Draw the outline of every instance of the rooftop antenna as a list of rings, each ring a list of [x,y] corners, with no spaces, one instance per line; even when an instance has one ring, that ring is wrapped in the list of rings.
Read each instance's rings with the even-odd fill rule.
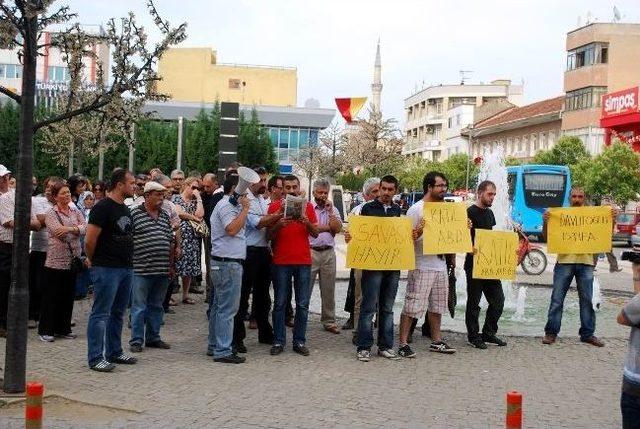
[[[620,11],[615,4],[613,7],[613,22],[616,23],[620,22],[623,16],[622,16]]]
[[[467,70],[460,70],[459,72],[461,81],[460,84],[461,85],[465,85],[466,81],[470,79],[470,75],[474,72],[473,71]]]
[[[591,24],[592,20],[592,13],[591,11],[587,11],[586,20],[586,24],[584,25],[588,25]]]

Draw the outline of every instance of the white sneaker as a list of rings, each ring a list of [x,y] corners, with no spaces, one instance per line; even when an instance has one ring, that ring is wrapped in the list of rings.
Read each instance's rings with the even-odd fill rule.
[[[399,360],[402,358],[392,349],[387,349],[385,350],[378,350],[378,355],[391,360]]]
[[[364,350],[361,350],[357,351],[357,359],[362,362],[366,362],[370,361],[371,355],[371,354],[370,350],[362,349]]]
[[[44,342],[54,342],[54,337],[49,335],[39,335],[39,339]]]

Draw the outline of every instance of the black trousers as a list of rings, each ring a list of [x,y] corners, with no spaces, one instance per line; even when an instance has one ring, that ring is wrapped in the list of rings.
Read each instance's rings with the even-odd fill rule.
[[[71,323],[75,294],[75,282],[76,276],[72,274],[71,270],[61,270],[45,267],[46,282],[43,283],[42,298],[42,303],[38,333],[41,335],[65,335],[71,333]]]
[[[353,316],[355,305],[355,280],[354,269],[350,269],[350,275],[348,288],[344,306],[344,311],[348,312]]]
[[[273,342],[273,329],[269,321],[269,314],[271,307],[271,301],[269,290],[271,279],[271,255],[267,247],[258,247],[248,246],[246,257],[243,267],[242,287],[239,308],[234,318],[234,323],[233,344],[240,344],[246,337],[245,321],[249,310],[249,296],[253,295],[253,306],[258,329],[258,337],[260,342],[270,344]]]
[[[487,280],[471,279],[471,269],[466,270],[467,282],[467,300],[465,316],[465,320],[469,342],[475,340],[481,337],[479,331],[479,322],[480,308],[479,304],[483,293],[488,303],[482,334],[486,336],[492,336],[496,334],[498,330],[498,323],[503,311],[505,298],[500,280]]]
[[[0,328],[5,329],[7,328],[7,321],[8,299],[11,282],[12,245],[8,243],[0,243]]]
[[[45,270],[46,252],[35,251],[31,251],[29,257],[29,320],[39,321],[40,315],[40,311],[42,303],[42,285],[45,278]]]

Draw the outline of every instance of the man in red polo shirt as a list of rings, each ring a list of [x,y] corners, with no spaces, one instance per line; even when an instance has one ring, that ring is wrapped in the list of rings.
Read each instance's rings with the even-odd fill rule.
[[[270,228],[268,237],[272,240],[273,259],[274,307],[272,315],[274,331],[274,341],[271,351],[271,355],[279,355],[283,350],[286,343],[285,310],[287,299],[287,291],[291,290],[292,280],[295,293],[296,308],[293,332],[293,351],[304,356],[309,356],[309,351],[305,344],[309,304],[311,292],[310,276],[312,264],[309,240],[309,236],[318,237],[317,219],[314,208],[309,202],[305,202],[305,207],[302,211],[300,219],[283,218]],[[288,175],[283,178],[284,193],[298,198],[300,190],[300,181],[295,175]],[[268,212],[270,214],[284,212],[285,200],[271,202]]]

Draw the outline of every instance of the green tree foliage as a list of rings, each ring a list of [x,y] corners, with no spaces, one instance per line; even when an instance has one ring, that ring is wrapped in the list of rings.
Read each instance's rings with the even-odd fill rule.
[[[637,199],[640,186],[640,158],[627,143],[616,142],[592,160],[583,159],[576,165],[575,182],[584,186],[586,193],[595,200],[600,200],[605,196],[609,196],[618,204],[624,207],[629,201]]]
[[[270,141],[267,130],[259,124],[257,112],[254,107],[252,110],[250,120],[245,119],[245,114],[241,113],[239,120],[238,153],[238,161],[245,166],[263,165],[270,173],[278,173],[279,167],[276,153],[274,147]]]
[[[449,188],[450,191],[461,189],[466,189],[467,185],[467,168],[469,168],[468,183],[469,188],[472,189],[477,185],[477,178],[479,169],[472,160],[470,160],[467,154],[459,153],[451,156],[441,163],[441,172],[447,176]]]
[[[340,174],[337,178],[336,183],[341,186],[346,190],[354,192],[361,192],[365,181],[367,177],[365,174],[356,174],[352,172],[346,172],[348,173]]]
[[[220,104],[216,102],[212,111],[208,112],[202,109],[194,121],[187,124],[185,132],[186,136],[185,147],[185,162],[186,170],[196,170],[203,173],[210,172],[216,172],[218,163],[218,151],[220,124]]]
[[[590,156],[583,143],[578,137],[572,136],[562,136],[556,143],[552,149],[538,152],[534,157],[534,163],[539,164],[559,165],[572,166],[576,164],[583,159],[591,157]]]

